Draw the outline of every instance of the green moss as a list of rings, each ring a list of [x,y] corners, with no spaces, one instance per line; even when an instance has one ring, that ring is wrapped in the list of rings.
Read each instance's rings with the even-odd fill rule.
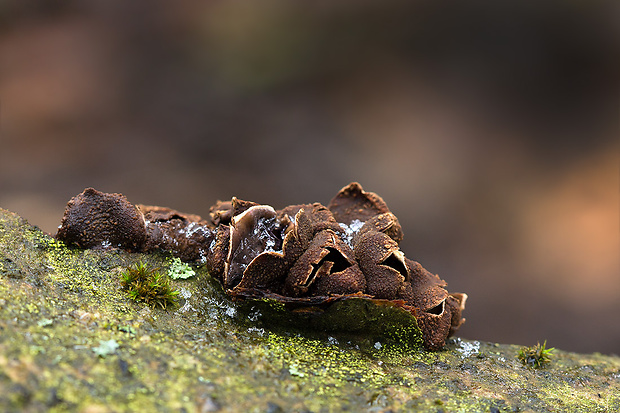
[[[534,368],[540,368],[551,361],[551,353],[556,349],[552,348],[546,348],[546,339],[543,344],[537,343],[537,345],[532,347],[524,347],[520,349],[517,356],[520,361],[525,365]]]
[[[122,273],[121,280],[121,285],[127,292],[130,298],[135,301],[143,301],[147,304],[153,306],[158,306],[164,309],[177,303],[177,297],[179,293],[171,287],[170,281],[166,274],[160,272],[159,268],[150,267],[140,260],[137,264],[128,268]]]

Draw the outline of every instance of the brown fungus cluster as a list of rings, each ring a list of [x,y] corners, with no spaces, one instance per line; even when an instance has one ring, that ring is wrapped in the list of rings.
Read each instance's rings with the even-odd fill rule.
[[[259,299],[270,298],[286,303],[316,305],[344,297],[365,297],[379,301],[388,300],[414,314],[423,333],[425,347],[439,350],[464,321],[461,315],[467,295],[447,292],[445,282],[405,256],[398,246],[403,237],[402,228],[381,197],[371,192],[365,192],[358,183],[352,183],[340,191],[326,207],[320,203],[292,205],[276,211],[272,206],[236,199],[211,206],[209,220],[161,207],[131,205],[121,194],[105,194],[89,188],[69,202],[57,235],[59,239],[85,248],[104,247],[118,247],[135,251],[167,250],[185,261],[199,261],[205,263],[209,272],[220,281],[226,292],[234,297]]]

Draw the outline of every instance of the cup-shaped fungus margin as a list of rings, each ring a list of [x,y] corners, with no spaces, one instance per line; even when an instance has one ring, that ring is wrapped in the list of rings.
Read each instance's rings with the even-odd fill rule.
[[[233,217],[242,213],[253,206],[257,206],[260,204],[250,201],[246,201],[234,197],[229,201],[218,201],[211,207],[209,213],[210,223],[214,228],[221,224],[230,225]]]
[[[209,247],[206,262],[206,267],[210,274],[218,279],[227,292],[258,291],[279,290],[288,266],[283,258],[286,241],[291,238],[292,233],[289,229],[290,222],[283,219],[271,206],[258,204],[233,198],[232,201],[224,202],[220,201],[211,207],[210,218],[215,228],[215,236]]]
[[[419,311],[416,317],[418,324],[423,333],[424,343],[425,347],[430,350],[440,350],[445,344],[445,340],[456,332],[457,329],[464,323],[465,319],[461,317],[467,296],[466,294],[456,293],[454,294],[449,294],[447,298],[432,312]]]
[[[395,299],[400,298],[399,293],[408,275],[407,270],[403,261],[404,257],[397,244],[394,240],[384,233],[376,231],[365,231],[355,238],[354,249],[355,258],[365,276],[367,285],[366,292],[371,295],[381,299]]]
[[[340,190],[338,194],[330,201],[328,208],[345,233],[348,242],[353,246],[356,243],[355,238],[367,231],[376,231],[385,233],[397,243],[401,242],[404,236],[401,225],[395,215],[391,213],[384,200],[378,195],[372,192],[368,192],[364,191],[359,183],[354,182]]]
[[[449,293],[445,288],[448,284],[435,274],[431,273],[422,267],[418,262],[405,258],[405,262],[408,273],[408,279],[400,293],[408,303],[418,309],[417,316],[418,324],[423,332],[425,346],[429,349],[436,350],[443,347],[447,338],[455,333],[465,320],[461,315],[464,308],[467,295],[460,293]]]
[[[354,246],[357,242],[357,238],[368,232],[374,231],[386,234],[388,236],[397,244],[401,242],[404,236],[401,226],[397,218],[394,214],[387,212],[374,216],[366,221],[357,232],[352,236],[352,242]]]
[[[281,215],[286,215],[292,223],[291,229],[295,232],[294,236],[299,243],[302,249],[306,250],[317,234],[324,230],[330,230],[337,233],[342,232],[342,228],[334,218],[329,209],[320,203],[289,206],[281,211]],[[294,218],[290,220],[291,213],[295,213]]]
[[[265,274],[257,274],[254,270],[247,271],[257,256],[264,253],[273,252],[279,255],[282,248],[281,227],[276,217],[277,213],[270,205],[255,205],[232,217],[230,228],[230,234],[228,252],[224,267],[224,285],[236,286],[244,277],[259,276],[265,276]]]
[[[295,297],[306,295],[336,295],[360,293],[365,290],[366,283],[365,278],[355,261],[353,252],[348,245],[344,243],[338,235],[331,229],[326,229],[318,232],[314,237],[304,252],[290,269],[284,283],[283,294]]]
[[[383,213],[390,212],[387,205],[381,197],[374,193],[364,191],[361,185],[357,182],[353,182],[342,188],[336,196],[329,202],[328,207],[337,221],[346,225],[350,225],[355,219],[365,223],[369,219],[375,216]]]
[[[449,337],[455,334],[459,327],[464,323],[466,319],[462,317],[462,313],[465,308],[465,304],[468,297],[466,293],[450,293],[448,298],[446,300],[446,305],[450,308],[452,316],[450,331],[449,330],[448,337]]]
[[[134,251],[139,251],[143,248],[147,238],[146,228],[143,214],[121,194],[113,193],[104,193],[91,188],[86,188],[83,192],[72,198],[67,204],[56,238],[68,244],[72,244],[82,248],[96,248],[117,247]]]

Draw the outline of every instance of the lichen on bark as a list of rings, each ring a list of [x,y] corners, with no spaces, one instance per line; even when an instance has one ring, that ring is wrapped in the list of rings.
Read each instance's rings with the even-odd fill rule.
[[[140,261],[169,270],[176,263],[170,255],[127,253],[119,250],[99,251],[69,248],[8,211],[0,210],[0,406],[7,411],[178,411],[276,411],[379,411],[620,411],[620,357],[595,354],[584,355],[555,350],[549,363],[539,370],[526,367],[517,358],[520,347],[453,338],[442,352],[428,352],[370,337],[342,335],[336,331],[321,334],[264,323],[260,306],[232,301],[202,267],[195,267],[196,276],[171,280],[174,287],[180,291],[178,308],[163,310],[132,301],[119,285],[122,270]]]

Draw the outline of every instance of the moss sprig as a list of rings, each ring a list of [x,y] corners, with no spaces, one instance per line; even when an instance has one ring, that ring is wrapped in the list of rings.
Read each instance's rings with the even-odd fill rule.
[[[142,301],[151,306],[159,306],[163,309],[176,304],[179,292],[173,289],[170,283],[170,280],[165,273],[160,272],[159,268],[152,268],[141,261],[129,268],[122,274],[121,281],[122,288],[127,291],[130,298],[135,301]]]
[[[525,365],[534,368],[541,368],[545,364],[550,362],[551,358],[551,352],[556,348],[546,348],[546,339],[543,344],[537,343],[537,345],[532,347],[524,347],[518,351],[518,359]]]

